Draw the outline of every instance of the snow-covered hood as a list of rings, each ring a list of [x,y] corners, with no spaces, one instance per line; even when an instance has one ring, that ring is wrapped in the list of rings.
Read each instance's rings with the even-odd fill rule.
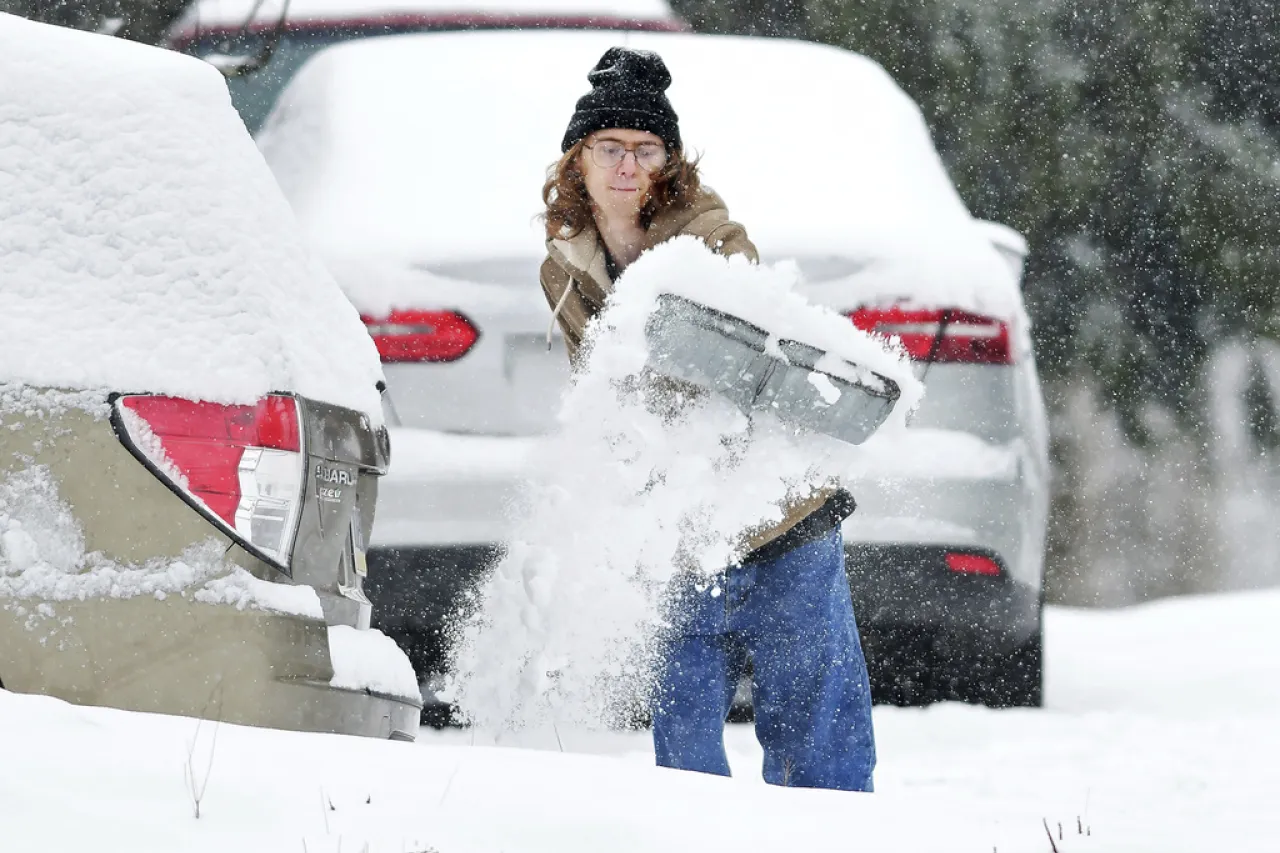
[[[292,392],[366,412],[380,422],[379,359],[359,317],[327,272],[308,252],[287,204],[233,108],[219,72],[198,60],[127,41],[47,26],[0,13],[0,221],[0,382],[83,390],[145,391],[227,403],[247,403],[273,391]]]

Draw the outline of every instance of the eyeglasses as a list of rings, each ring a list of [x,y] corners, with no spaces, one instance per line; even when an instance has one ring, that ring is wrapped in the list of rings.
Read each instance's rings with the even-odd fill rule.
[[[653,172],[661,169],[668,163],[668,153],[664,145],[659,143],[645,142],[629,146],[614,140],[601,140],[594,145],[584,146],[591,151],[592,158],[597,166],[607,169],[615,168],[622,163],[627,153],[632,153],[639,168],[647,172]]]

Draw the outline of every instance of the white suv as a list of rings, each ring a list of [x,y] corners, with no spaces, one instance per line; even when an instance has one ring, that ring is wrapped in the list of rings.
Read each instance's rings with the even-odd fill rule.
[[[682,136],[702,159],[703,179],[723,195],[768,262],[797,262],[810,296],[868,329],[897,335],[928,369],[928,396],[904,445],[849,484],[862,507],[846,528],[854,593],[883,700],[912,701],[952,694],[1004,704],[1039,701],[1039,609],[1046,500],[1044,418],[1020,290],[1022,239],[1008,229],[972,219],[947,177],[917,107],[877,65],[853,53],[806,43],[682,34],[555,32],[392,36],[328,49],[303,66],[260,135],[260,144],[312,240],[362,314],[384,357],[396,468],[383,480],[369,576],[382,627],[400,639],[425,681],[442,666],[440,630],[508,533],[508,502],[517,496],[534,437],[550,428],[568,373],[562,342],[548,347],[549,312],[536,275],[543,253],[539,190],[589,70],[607,48],[620,43],[660,52],[674,75],[669,95],[681,117]],[[948,669],[957,667],[998,688],[977,695]],[[992,668],[1013,650],[1021,680]],[[922,667],[948,690],[919,688]]]

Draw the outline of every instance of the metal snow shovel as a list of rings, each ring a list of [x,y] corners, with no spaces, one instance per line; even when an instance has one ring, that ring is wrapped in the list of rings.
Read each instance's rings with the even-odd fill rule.
[[[850,373],[864,378],[856,383],[817,368],[818,361],[828,354],[800,341],[778,340],[774,355],[765,349],[770,334],[749,322],[678,296],[665,294],[658,297],[658,306],[645,325],[649,352],[647,366],[657,374],[681,380],[725,396],[747,415],[767,410],[794,427],[825,434],[855,445],[864,442],[885,422],[900,397],[900,386],[889,378],[846,361]]]

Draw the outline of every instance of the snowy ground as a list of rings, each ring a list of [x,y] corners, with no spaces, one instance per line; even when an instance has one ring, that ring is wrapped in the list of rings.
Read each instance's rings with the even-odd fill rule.
[[[1280,592],[1167,601],[1113,612],[1050,609],[1047,626],[1048,678],[1045,710],[996,711],[950,703],[926,709],[876,708],[879,761],[877,792],[895,797],[937,796],[961,808],[1005,814],[1040,814],[1074,832],[1077,817],[1092,830],[1096,849],[1136,851],[1280,850],[1280,818],[1275,807],[1280,784]],[[599,734],[560,731],[517,739],[507,735],[503,742],[557,750],[556,734],[568,751],[616,754],[642,765],[653,760],[647,735]],[[764,786],[759,779],[760,751],[749,726],[732,726],[726,738],[738,785]],[[486,742],[468,732],[424,732],[422,744]]]
[[[759,755],[748,727],[734,727],[728,736],[737,777],[727,780],[656,770],[644,734],[557,733],[565,751],[597,755],[562,755],[552,731],[506,737],[496,750],[484,734],[424,731],[418,745],[266,731],[71,706],[51,700],[0,693],[0,827],[5,851],[424,851],[599,851],[605,850],[992,851],[1052,851],[1041,821],[1048,819],[1058,851],[1274,851],[1280,843],[1280,731],[1276,726],[1280,697],[1280,591],[1172,601],[1118,612],[1050,611],[1048,708],[1042,711],[994,711],[954,705],[921,710],[878,709],[879,792],[873,796],[769,788],[758,781]],[[186,775],[188,765],[203,796],[197,821]]]

